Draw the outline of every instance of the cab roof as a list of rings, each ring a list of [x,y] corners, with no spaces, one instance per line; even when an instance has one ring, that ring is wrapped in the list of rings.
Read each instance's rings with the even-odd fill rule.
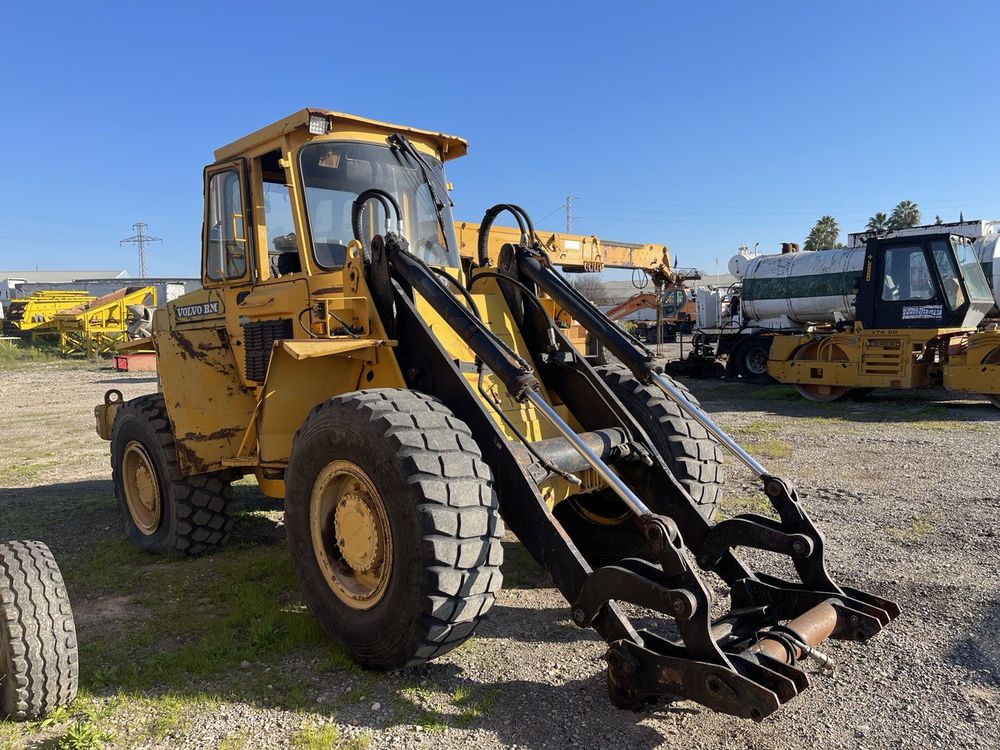
[[[231,159],[254,149],[291,131],[300,130],[308,131],[309,120],[311,115],[320,115],[326,117],[331,125],[331,131],[341,127],[401,133],[415,136],[421,140],[427,140],[434,144],[446,161],[466,155],[468,146],[467,141],[459,137],[438,132],[393,124],[331,110],[316,108],[306,108],[215,150],[215,158],[217,162]]]

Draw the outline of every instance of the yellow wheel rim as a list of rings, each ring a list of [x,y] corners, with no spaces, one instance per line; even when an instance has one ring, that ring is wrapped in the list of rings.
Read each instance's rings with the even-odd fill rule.
[[[347,605],[356,609],[368,609],[376,605],[384,595],[389,581],[392,559],[392,545],[387,514],[380,494],[367,474],[359,466],[347,461],[336,461],[327,465],[318,475],[310,498],[310,533],[316,558],[328,586]]]
[[[125,449],[122,461],[123,480],[126,503],[131,517],[135,525],[142,534],[148,536],[154,534],[160,525],[162,512],[161,498],[159,485],[152,461],[144,446],[139,441],[131,441]]]
[[[832,363],[848,361],[848,356],[838,345],[823,341],[813,341],[800,348],[794,355],[794,360],[813,360]],[[848,392],[849,388],[845,386],[828,385],[811,383],[796,383],[795,387],[801,395],[808,399],[819,402],[831,402],[839,400]]]

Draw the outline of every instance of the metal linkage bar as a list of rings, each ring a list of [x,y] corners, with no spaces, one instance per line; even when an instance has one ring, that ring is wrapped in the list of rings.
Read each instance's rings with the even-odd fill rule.
[[[586,443],[554,410],[537,390],[531,389],[524,392],[526,398],[542,415],[576,450],[635,514],[640,517],[652,515],[650,510],[632,491]]]
[[[743,463],[760,478],[770,475],[764,466],[755,459],[718,426],[708,415],[688,400],[679,389],[657,373],[650,371],[651,382],[701,425],[719,442],[726,447]]]

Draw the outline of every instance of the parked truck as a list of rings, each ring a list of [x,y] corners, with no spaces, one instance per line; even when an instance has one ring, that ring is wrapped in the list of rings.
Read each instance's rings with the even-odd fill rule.
[[[864,246],[802,253],[789,244],[781,254],[752,257],[742,252],[732,258],[728,267],[738,282],[729,288],[701,289],[698,296],[698,322],[688,367],[726,360],[728,372],[752,383],[776,381],[793,384],[805,398],[832,402],[858,389],[942,386],[950,390],[981,393],[1000,408],[1000,330],[979,327],[995,306],[980,249],[987,245],[956,234],[929,232],[889,237],[869,236]]]

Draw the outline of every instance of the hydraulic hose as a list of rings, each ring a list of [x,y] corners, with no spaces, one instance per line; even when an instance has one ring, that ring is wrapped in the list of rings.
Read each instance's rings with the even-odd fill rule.
[[[352,228],[355,238],[362,243],[363,231],[361,219],[365,205],[370,200],[377,200],[385,212],[387,227],[390,226],[390,204],[394,211],[397,223],[397,230],[402,234],[402,212],[398,203],[392,195],[383,189],[373,188],[361,192],[352,204],[351,218]]]
[[[518,206],[511,204],[497,204],[486,211],[479,227],[478,246],[478,265],[484,268],[490,265],[488,240],[491,227],[496,218],[505,211],[511,213],[517,222],[523,240],[528,240],[534,236],[534,229],[526,213]]]

